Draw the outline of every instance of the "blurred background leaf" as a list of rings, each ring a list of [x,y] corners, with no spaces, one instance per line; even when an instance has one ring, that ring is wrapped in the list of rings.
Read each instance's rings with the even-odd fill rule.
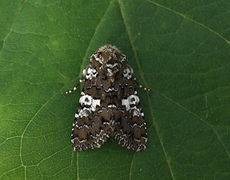
[[[230,66],[229,61],[230,49],[229,45],[230,31],[230,4],[227,0],[218,2],[213,0],[208,1],[182,0],[171,1],[161,0],[78,0],[74,1],[52,0],[0,0],[0,153],[0,179],[162,179],[230,179],[230,137],[229,133],[230,121]],[[136,153],[118,145],[116,141],[110,139],[99,149],[89,150],[77,153],[73,151],[70,141],[70,137],[74,114],[77,108],[81,87],[73,94],[64,96],[60,94],[78,83],[84,68],[88,63],[91,54],[103,44],[114,44],[129,58],[129,64],[134,68],[134,74],[140,83],[153,90],[152,94],[138,89],[148,128],[148,145],[145,151]]]

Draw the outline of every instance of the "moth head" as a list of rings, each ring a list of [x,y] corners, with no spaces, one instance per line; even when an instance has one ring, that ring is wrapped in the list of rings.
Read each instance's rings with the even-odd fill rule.
[[[116,74],[123,72],[123,70],[126,65],[126,58],[119,49],[117,49],[117,47],[110,45],[105,45],[101,47],[92,55],[90,60],[93,66],[95,67],[99,74],[100,74],[109,78],[113,78],[117,75]],[[124,56],[125,57],[125,61],[124,58]]]

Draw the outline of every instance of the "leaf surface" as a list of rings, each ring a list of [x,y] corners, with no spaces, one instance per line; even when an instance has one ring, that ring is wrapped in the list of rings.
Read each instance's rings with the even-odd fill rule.
[[[35,1],[11,0],[2,0],[0,4],[0,104],[0,179],[137,179],[230,179],[230,137],[229,133],[230,121],[230,66],[229,62],[230,52],[229,40],[230,36],[229,25],[230,19],[229,12],[230,4],[226,1],[203,1],[179,0],[175,1],[157,0],[103,0],[75,1],[39,0]],[[65,96],[60,94],[78,83],[83,70],[88,63],[91,55],[96,49],[105,44],[114,44],[129,58],[129,63],[134,70],[134,74],[140,84],[153,90],[149,93],[137,88],[148,129],[148,145],[146,150],[142,152],[134,152],[118,145],[115,140],[110,139],[99,149],[88,150],[77,153],[73,151],[70,140],[71,129],[81,90],[81,87],[74,93]]]

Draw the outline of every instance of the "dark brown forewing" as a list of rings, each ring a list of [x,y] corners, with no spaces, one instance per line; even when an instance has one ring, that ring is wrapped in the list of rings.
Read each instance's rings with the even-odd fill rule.
[[[123,83],[121,83],[121,95],[122,99],[120,99],[121,105],[120,116],[115,123],[116,125],[114,135],[115,133],[115,137],[122,146],[126,146],[128,149],[137,150],[135,151],[146,150],[147,138],[146,124],[144,118],[144,114],[142,111],[137,93],[135,89],[134,84],[133,78],[128,79],[127,77],[122,77]]]

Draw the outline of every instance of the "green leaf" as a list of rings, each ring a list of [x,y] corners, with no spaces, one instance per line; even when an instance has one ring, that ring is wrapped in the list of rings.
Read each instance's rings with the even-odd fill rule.
[[[230,5],[227,0],[219,1],[213,1],[179,0],[175,1],[157,0],[79,0],[72,1],[44,0],[1,0],[0,5],[0,157],[0,179],[162,179],[230,179],[230,127],[230,65],[229,61],[230,53],[229,41],[230,37],[230,20],[229,11]],[[76,153],[71,146],[70,137],[74,114],[77,108],[81,88],[70,95],[60,95],[78,83],[84,68],[88,63],[90,55],[98,48],[105,44],[114,44],[129,58],[129,63],[133,68],[139,83],[154,90],[150,93],[138,89],[148,128],[148,145],[146,150],[142,152],[134,152],[118,145],[115,140],[110,139],[99,149],[88,150]]]

